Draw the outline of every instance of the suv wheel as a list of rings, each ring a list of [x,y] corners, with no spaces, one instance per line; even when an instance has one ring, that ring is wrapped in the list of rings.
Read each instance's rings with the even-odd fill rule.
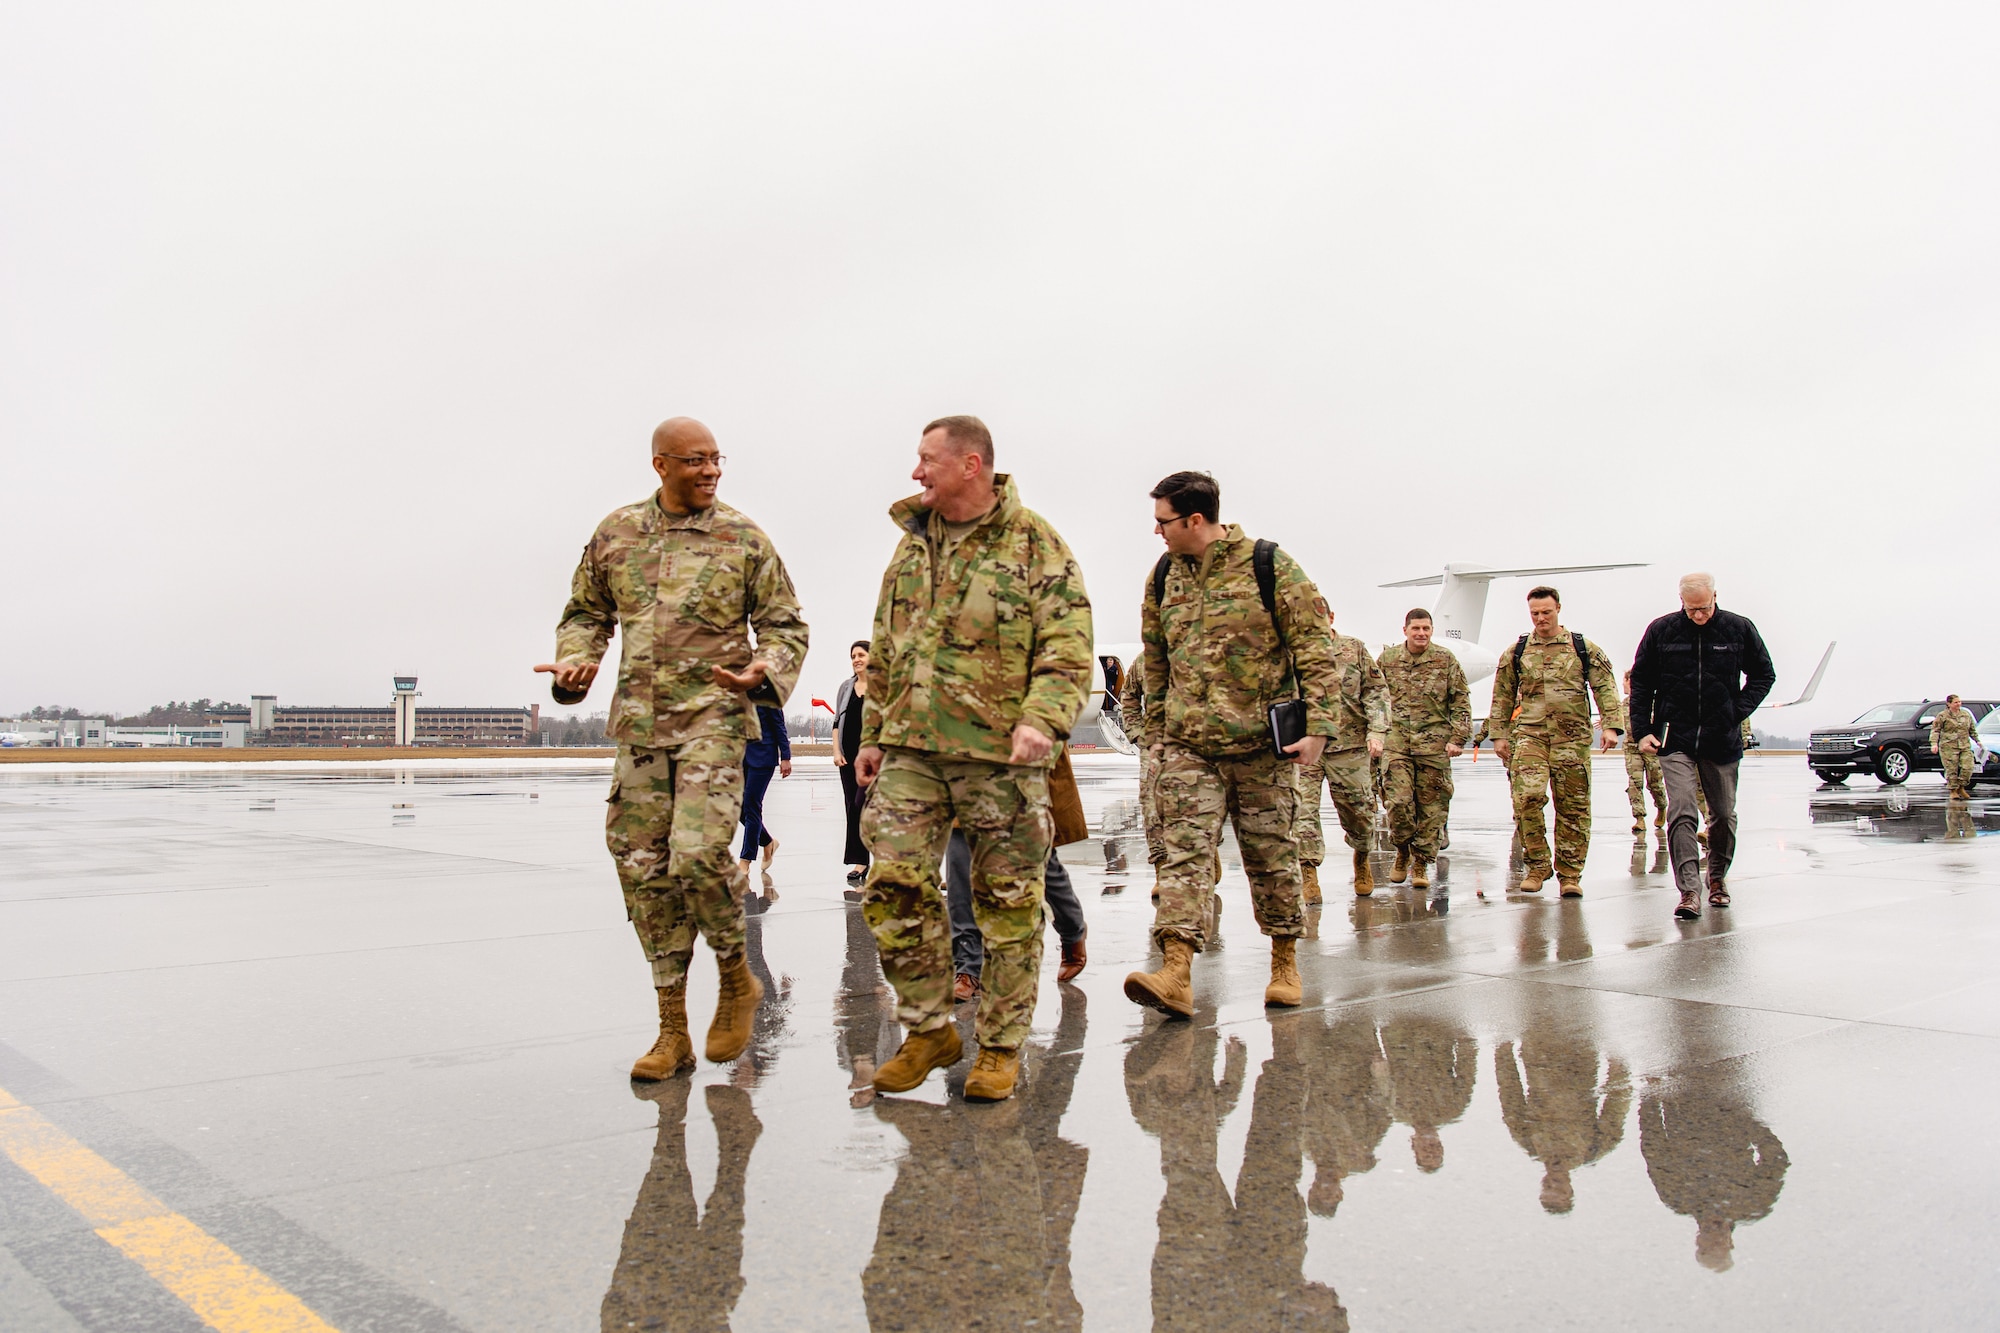
[[[1876,761],[1876,773],[1880,781],[1892,786],[1904,784],[1910,775],[1912,766],[1910,753],[1899,746],[1888,746],[1882,750]]]
[[[1841,771],[1815,770],[1822,782],[1828,785],[1837,786],[1845,783],[1849,774]]]

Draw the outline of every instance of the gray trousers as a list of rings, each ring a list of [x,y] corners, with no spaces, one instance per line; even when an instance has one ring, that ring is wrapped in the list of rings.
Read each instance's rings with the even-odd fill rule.
[[[1668,797],[1668,844],[1678,888],[1702,890],[1698,833],[1700,812],[1697,801],[1697,782],[1705,795],[1709,814],[1708,843],[1709,883],[1724,881],[1732,862],[1737,838],[1736,790],[1740,761],[1718,763],[1683,754],[1661,755],[1661,765]]]
[[[955,972],[979,978],[984,956],[983,938],[974,917],[970,879],[970,849],[961,830],[953,828],[946,854],[946,895]],[[1045,869],[1045,907],[1063,943],[1073,943],[1087,934],[1083,911],[1068,874],[1052,848]]]

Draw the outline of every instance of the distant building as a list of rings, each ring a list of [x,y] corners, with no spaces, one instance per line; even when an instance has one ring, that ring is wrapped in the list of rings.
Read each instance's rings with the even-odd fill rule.
[[[107,718],[22,720],[0,722],[0,748],[101,748],[110,743],[107,738],[111,728]]]
[[[407,707],[411,715],[407,744],[444,747],[493,747],[541,745],[539,705],[515,708],[497,707],[425,708],[401,701],[378,707],[312,706],[270,706],[270,727],[256,738],[258,744],[274,746],[389,746],[398,743],[398,713]]]
[[[249,709],[218,711],[204,716],[198,725],[119,727],[104,719],[27,720],[0,723],[0,747],[121,748],[175,746],[230,748],[247,746],[350,747],[409,745],[424,747],[524,747],[544,744],[538,705],[523,707],[418,708],[415,676],[393,676],[393,701],[382,706],[280,706],[275,695],[253,693]]]
[[[223,722],[203,726],[112,727],[107,729],[105,744],[115,748],[178,746],[205,748],[240,748],[247,744],[247,726],[241,722]]]
[[[247,743],[247,726],[241,722],[216,721],[201,725],[170,725],[149,727],[119,727],[104,719],[68,719],[38,722],[32,721],[0,723],[0,745],[11,747],[67,748],[242,747]]]

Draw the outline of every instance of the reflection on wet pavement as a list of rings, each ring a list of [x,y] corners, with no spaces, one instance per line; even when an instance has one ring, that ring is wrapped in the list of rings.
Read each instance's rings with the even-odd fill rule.
[[[1982,1326],[2000,1300],[1986,1237],[2000,1154],[1966,1129],[2000,1089],[2000,908],[1987,833],[2000,832],[2000,802],[1947,803],[1935,784],[1826,790],[1781,758],[1747,764],[1734,907],[1679,924],[1658,839],[1624,835],[1622,771],[1599,771],[1600,818],[1581,901],[1510,894],[1510,829],[1497,765],[1461,766],[1449,851],[1429,892],[1393,885],[1357,900],[1331,871],[1300,960],[1306,1006],[1265,1011],[1266,943],[1255,927],[1234,845],[1225,846],[1213,946],[1195,964],[1196,1020],[1173,1023],[1125,1002],[1118,983],[1148,957],[1149,876],[1126,762],[1088,757],[1078,764],[1095,836],[1064,851],[1090,916],[1091,965],[1075,986],[1055,984],[1052,949],[1017,1099],[989,1107],[963,1102],[968,1060],[904,1097],[877,1096],[869,1080],[902,1037],[865,921],[842,891],[840,795],[831,768],[805,760],[768,806],[784,849],[747,904],[751,966],[767,990],[746,1056],[661,1085],[630,1085],[622,1071],[649,1036],[648,982],[601,848],[601,766],[0,774],[0,1084],[342,1327],[382,1326],[382,1308],[424,1312],[397,1325],[476,1328],[1263,1329]],[[0,1327],[174,1326],[168,1296],[103,1298],[132,1284],[127,1261],[18,1162],[0,1158]],[[715,976],[699,965],[690,1017],[706,1023]]]
[[[750,1157],[763,1129],[746,1091],[729,1085],[709,1084],[703,1096],[714,1125],[718,1147],[715,1184],[698,1211],[687,1156],[685,1124],[693,1081],[683,1078],[650,1085],[633,1084],[634,1094],[657,1105],[660,1123],[651,1163],[632,1208],[610,1285],[602,1305],[603,1330],[635,1328],[685,1330],[725,1328],[745,1282],[742,1274],[745,1186]]]

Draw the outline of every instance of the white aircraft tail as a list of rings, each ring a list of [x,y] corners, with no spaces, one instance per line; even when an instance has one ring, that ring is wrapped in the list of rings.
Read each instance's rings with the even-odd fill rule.
[[[1644,567],[1644,562],[1619,563],[1504,569],[1492,569],[1472,564],[1454,563],[1445,565],[1444,573],[1379,585],[1388,588],[1441,585],[1441,590],[1431,610],[1438,638],[1476,643],[1479,639],[1490,582],[1497,578],[1541,577],[1616,569]]]

